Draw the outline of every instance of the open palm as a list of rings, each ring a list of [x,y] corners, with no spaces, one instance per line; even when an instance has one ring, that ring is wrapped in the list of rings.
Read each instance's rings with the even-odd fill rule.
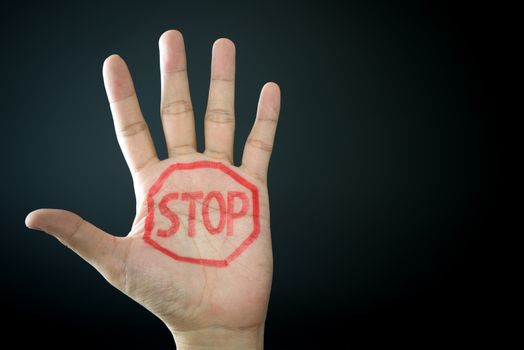
[[[180,32],[173,30],[164,33],[159,40],[162,89],[161,114],[169,157],[163,161],[158,159],[147,125],[142,116],[129,71],[124,61],[117,54],[107,58],[102,71],[119,143],[132,175],[137,203],[136,217],[127,237],[117,237],[104,232],[71,212],[52,209],[41,209],[28,214],[26,226],[50,233],[94,266],[113,285],[147,308],[165,322],[177,339],[206,329],[212,332],[247,331],[261,335],[266,315],[272,276],[272,257],[269,218],[269,206],[266,177],[280,106],[280,91],[275,83],[267,83],[262,89],[255,122],[245,146],[241,166],[233,166],[235,47],[230,40],[222,38],[213,44],[209,97],[205,118],[205,152],[197,153],[193,111],[189,91],[184,43]]]

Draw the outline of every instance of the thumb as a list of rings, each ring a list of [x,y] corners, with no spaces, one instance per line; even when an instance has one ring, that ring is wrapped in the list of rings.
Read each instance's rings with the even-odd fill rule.
[[[69,211],[53,209],[38,209],[28,214],[25,220],[25,224],[29,228],[43,231],[55,237],[62,243],[70,248],[99,271],[110,283],[114,284],[119,281],[122,273],[124,264],[122,244],[119,237],[112,236],[86,221],[79,216]]]

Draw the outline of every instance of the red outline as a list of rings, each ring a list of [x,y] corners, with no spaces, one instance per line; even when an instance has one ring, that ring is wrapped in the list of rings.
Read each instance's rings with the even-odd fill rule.
[[[239,256],[253,241],[257,239],[260,231],[258,190],[257,187],[223,164],[219,162],[203,161],[198,161],[190,163],[177,163],[173,164],[167,168],[149,190],[147,200],[148,212],[145,224],[145,232],[143,237],[144,241],[163,253],[171,257],[176,260],[209,266],[220,267],[224,267],[228,266],[230,262]],[[254,230],[225,260],[199,259],[190,257],[180,256],[159,244],[150,237],[153,229],[154,211],[154,202],[153,197],[161,188],[164,182],[173,171],[178,170],[189,170],[198,168],[210,168],[219,170],[228,175],[240,184],[251,190],[253,198],[253,218]]]

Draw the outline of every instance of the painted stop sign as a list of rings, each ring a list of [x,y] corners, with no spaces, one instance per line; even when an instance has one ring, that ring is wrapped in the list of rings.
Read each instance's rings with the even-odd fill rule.
[[[179,261],[218,267],[225,267],[236,258],[256,240],[260,230],[258,188],[233,170],[220,162],[198,161],[190,163],[175,163],[168,167],[150,188],[147,198],[148,211],[145,226],[144,241],[167,256]]]

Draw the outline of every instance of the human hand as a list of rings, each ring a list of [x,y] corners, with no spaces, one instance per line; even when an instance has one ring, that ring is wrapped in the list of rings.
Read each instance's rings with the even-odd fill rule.
[[[42,209],[31,212],[26,219],[26,226],[50,233],[96,268],[109,282],[159,317],[173,333],[178,348],[241,348],[263,348],[263,333],[272,279],[272,258],[267,183],[267,171],[280,108],[280,89],[275,83],[268,83],[262,88],[255,122],[244,148],[242,163],[238,168],[233,164],[235,48],[232,41],[222,38],[213,43],[211,78],[205,121],[205,152],[197,153],[194,120],[187,75],[184,42],[180,32],[173,30],[164,33],[159,40],[161,77],[161,115],[169,157],[163,160],[158,159],[147,125],[142,116],[130,74],[124,61],[117,55],[110,56],[104,61],[103,76],[119,143],[132,175],[136,199],[136,215],[129,234],[124,237],[110,235],[75,214],[64,210]],[[255,190],[242,192],[241,186],[227,176],[230,172],[252,185]]]

